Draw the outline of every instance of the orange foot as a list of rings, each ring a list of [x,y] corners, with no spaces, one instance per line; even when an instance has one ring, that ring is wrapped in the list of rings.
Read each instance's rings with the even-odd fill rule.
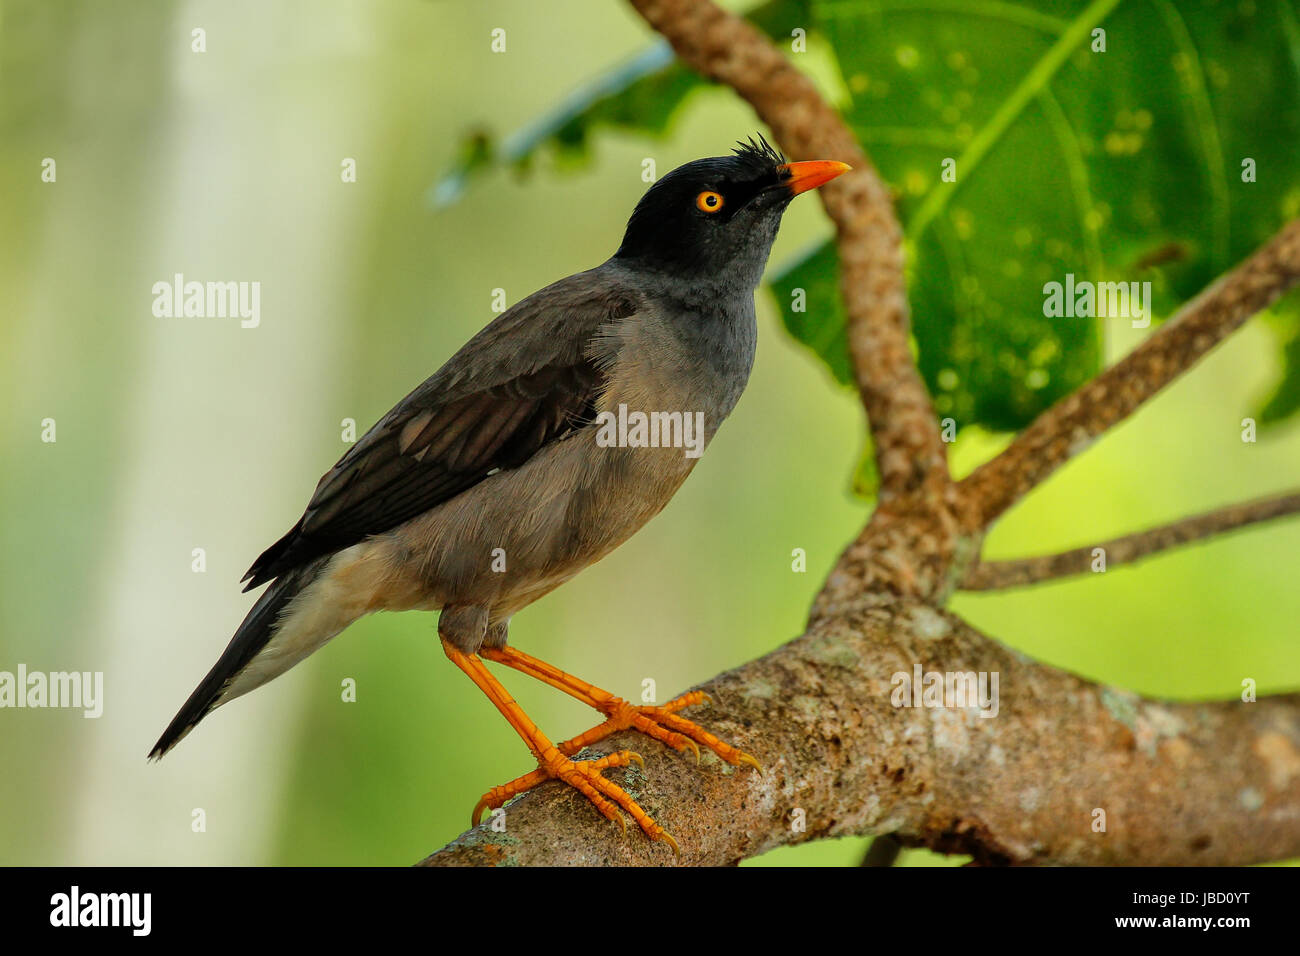
[[[512,698],[504,686],[492,676],[478,656],[465,653],[444,640],[444,652],[483,692],[523,739],[538,761],[538,769],[509,784],[489,790],[474,811],[474,825],[478,824],[484,809],[498,807],[511,797],[548,779],[561,779],[585,795],[604,816],[619,823],[626,832],[626,824],[616,807],[628,812],[651,839],[665,842],[679,853],[677,842],[643,810],[631,796],[601,775],[601,771],[611,767],[626,766],[633,761],[644,764],[639,756],[625,750],[593,761],[573,761],[545,736]],[[579,749],[571,740],[569,754]]]
[[[538,769],[486,793],[475,808],[474,821],[476,825],[485,809],[495,809],[513,797],[548,779],[563,779],[585,794],[607,818],[622,820],[610,804],[611,800],[630,814],[651,839],[664,841],[677,850],[677,842],[622,790],[603,778],[599,770],[612,766],[626,766],[631,758],[641,763],[640,757],[625,751],[594,761],[567,762],[566,758],[622,729],[635,729],[679,751],[690,749],[699,761],[701,744],[732,766],[749,765],[761,772],[761,766],[754,757],[728,744],[691,721],[678,716],[677,711],[710,700],[702,690],[687,693],[662,706],[636,706],[514,648],[483,648],[481,656],[526,673],[580,700],[604,714],[607,720],[582,734],[554,746],[559,761],[540,756]]]

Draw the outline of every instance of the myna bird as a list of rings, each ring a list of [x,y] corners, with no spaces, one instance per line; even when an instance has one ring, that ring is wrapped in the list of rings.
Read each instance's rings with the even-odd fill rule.
[[[569,759],[586,745],[631,727],[678,750],[706,747],[732,765],[758,763],[677,713],[706,699],[695,691],[661,706],[636,706],[507,645],[511,617],[617,547],[665,506],[736,403],[750,375],[757,338],[754,296],[787,204],[798,194],[827,182],[850,168],[834,161],[788,162],[760,136],[726,156],[693,161],[660,178],[637,203],[618,251],[602,265],[551,284],[502,313],[372,427],[321,479],[301,519],[248,570],[246,590],[270,582],[219,659],[160,737],[149,756],[160,758],[212,710],[285,672],[366,613],[383,610],[441,610],[437,628],[446,654],[487,696],[537,757],[538,769],[482,796],[473,818],[546,779],[560,779],[582,792],[604,816],[622,823],[621,807],[654,839],[678,845],[629,795],[600,772],[641,758],[625,750],[591,761]],[[485,666],[484,658],[528,674],[602,712],[605,722],[571,740],[555,744],[539,730]]]

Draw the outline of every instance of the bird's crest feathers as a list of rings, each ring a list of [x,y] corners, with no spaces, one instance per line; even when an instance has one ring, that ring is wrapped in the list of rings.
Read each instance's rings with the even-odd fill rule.
[[[742,160],[756,162],[765,167],[785,164],[787,161],[785,156],[768,142],[762,134],[757,134],[757,142],[752,135],[747,141],[738,141],[737,146],[732,152]]]

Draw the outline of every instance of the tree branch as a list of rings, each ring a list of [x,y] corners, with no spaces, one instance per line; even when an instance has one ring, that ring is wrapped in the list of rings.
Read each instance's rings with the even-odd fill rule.
[[[908,346],[900,232],[886,189],[839,118],[803,76],[753,28],[705,0],[630,0],[691,67],[736,89],[771,127],[778,142],[796,158],[837,158],[857,168],[822,191],[837,228],[851,352],[874,438],[883,490],[868,525],[836,564],[816,602],[805,635],[704,685],[715,702],[690,716],[765,763],[764,773],[729,768],[706,751],[701,768],[635,732],[623,732],[601,743],[600,752],[635,748],[650,760],[645,772],[634,766],[611,773],[681,843],[683,864],[731,864],[782,845],[851,834],[894,834],[900,844],[969,855],[983,863],[1241,864],[1300,855],[1300,694],[1252,702],[1162,703],[1091,683],[1007,649],[938,607],[977,554],[984,528],[1091,439],[1127,415],[1300,277],[1300,223],[1295,223],[1195,300],[1124,360],[1045,413],[1000,455],[956,486],[950,481],[935,418]],[[673,864],[672,851],[632,830],[625,837],[566,785],[547,783],[508,805],[499,834],[487,822],[426,859],[425,864]],[[997,676],[996,717],[967,706],[894,706],[896,677],[923,673]]]
[[[1125,358],[1047,410],[995,458],[981,466],[959,484],[959,491],[971,506],[971,515],[980,528],[986,528],[1003,512],[1108,429],[1122,421],[1252,316],[1276,301],[1300,279],[1300,219],[1290,223],[1240,265],[1208,287]]]
[[[836,226],[849,346],[873,438],[882,500],[931,483],[939,487],[949,482],[945,449],[928,395],[912,360],[908,338],[909,320],[903,269],[901,232],[888,188],[835,110],[826,103],[813,85],[754,26],[706,0],[630,0],[634,8],[670,42],[680,59],[702,75],[726,84],[743,97],[770,128],[780,145],[795,159],[837,159],[855,168],[820,191],[827,211]]]
[[[971,591],[1005,589],[1087,572],[1093,567],[1095,549],[1105,552],[1105,570],[1136,561],[1148,555],[1278,517],[1300,513],[1300,492],[1288,494],[1236,505],[1184,519],[1173,523],[1103,542],[1097,545],[1078,548],[1058,554],[1018,560],[982,562],[971,568],[961,585],[962,589]]]
[[[1089,682],[1019,655],[976,632],[953,615],[916,602],[867,601],[766,656],[702,684],[717,703],[689,715],[760,759],[765,771],[733,770],[707,754],[702,766],[633,732],[604,741],[601,753],[630,747],[646,755],[647,767],[611,772],[682,845],[682,865],[726,865],[780,846],[851,834],[896,833],[903,844],[972,855],[978,862],[1032,864],[1239,864],[1300,854],[1300,694],[1264,699],[1256,703],[1157,703]],[[673,865],[674,853],[631,827],[625,837],[568,786],[549,782],[506,806],[503,834],[482,825],[426,859],[426,865]],[[895,707],[891,701],[895,673],[912,675],[916,666],[926,671],[998,673],[998,715],[983,719],[974,708]],[[1098,810],[1104,812],[1105,832],[1093,832]]]
[[[901,844],[893,834],[882,834],[873,839],[867,851],[859,865],[863,867],[876,868],[883,868],[893,866],[897,861],[903,848]]]

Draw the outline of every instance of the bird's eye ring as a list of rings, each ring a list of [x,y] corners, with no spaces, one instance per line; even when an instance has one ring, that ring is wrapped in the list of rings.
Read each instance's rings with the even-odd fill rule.
[[[699,194],[696,199],[696,205],[699,210],[706,213],[712,213],[716,212],[722,208],[724,203],[723,197],[718,193],[714,191],[704,191]]]

